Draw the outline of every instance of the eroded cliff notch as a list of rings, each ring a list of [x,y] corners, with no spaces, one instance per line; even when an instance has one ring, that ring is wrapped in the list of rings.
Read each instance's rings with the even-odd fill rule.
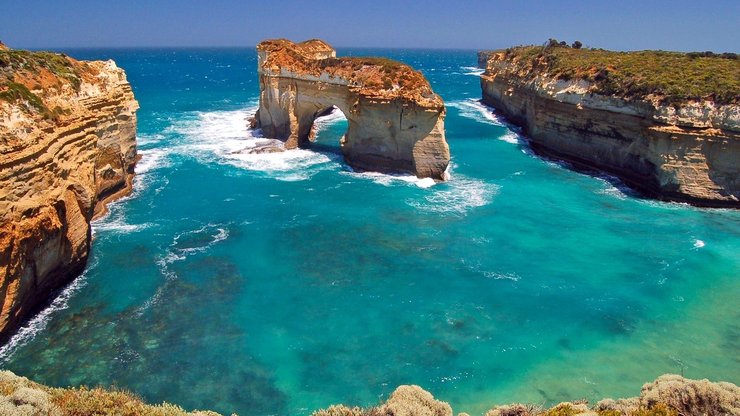
[[[315,119],[334,106],[343,112],[348,121],[348,130],[340,142],[342,152],[348,164],[357,169],[385,172],[409,172],[421,178],[428,177],[444,181],[450,156],[444,130],[445,107],[441,97],[434,93],[429,83],[421,73],[402,63],[383,58],[336,57],[336,51],[322,40],[311,40],[300,43],[280,39],[263,41],[257,46],[260,89],[259,109],[255,117],[254,127],[260,128],[266,137],[284,141],[287,149],[303,146],[314,138],[313,124]]]

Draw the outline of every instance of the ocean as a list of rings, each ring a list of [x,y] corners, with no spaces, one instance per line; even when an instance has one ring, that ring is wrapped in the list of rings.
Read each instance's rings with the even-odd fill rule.
[[[400,384],[418,384],[455,409],[480,415],[493,405],[514,402],[552,404],[562,400],[636,396],[642,384],[666,373],[740,383],[740,212],[641,199],[610,176],[585,174],[534,155],[518,132],[481,103],[475,51],[339,48],[339,55],[377,55],[401,60],[422,71],[447,104],[446,133],[452,156],[450,182],[432,185],[414,177],[355,172],[343,163],[338,144],[347,124],[340,111],[321,119],[318,139],[310,148],[266,155],[234,154],[256,137],[246,126],[259,101],[254,49],[92,49],[64,51],[79,59],[113,59],[125,69],[140,104],[138,134],[140,154],[133,194],[111,205],[109,215],[94,222],[94,248],[86,271],[0,351],[2,367],[50,386],[114,386],[135,392],[148,401],[247,415],[301,415],[337,403],[365,406],[378,404]]]

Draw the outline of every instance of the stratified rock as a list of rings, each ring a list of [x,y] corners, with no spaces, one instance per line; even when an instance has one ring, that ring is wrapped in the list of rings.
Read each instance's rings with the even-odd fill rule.
[[[256,124],[266,137],[283,140],[287,149],[297,148],[314,138],[313,124],[315,119],[334,106],[340,109],[348,119],[348,130],[340,142],[342,151],[348,164],[361,170],[409,172],[418,176],[444,180],[450,157],[444,131],[445,108],[442,99],[434,93],[423,75],[404,64],[382,58],[337,58],[334,49],[323,41],[313,40],[296,44],[287,40],[266,40],[257,45],[260,88],[260,104],[256,117]]]
[[[76,276],[85,266],[91,243],[90,219],[105,212],[105,203],[130,192],[136,159],[136,111],[138,106],[124,72],[112,61],[83,62],[55,53],[6,50],[0,52],[0,138],[0,303],[0,339],[4,338],[40,305],[48,301],[49,295]]]
[[[711,97],[668,101],[659,92],[627,95],[608,92],[615,85],[608,83],[608,68],[590,75],[591,80],[580,78],[578,74],[554,74],[550,72],[550,62],[580,59],[587,62],[592,51],[563,51],[561,56],[542,48],[523,47],[479,54],[479,61],[485,60],[486,72],[480,77],[484,102],[494,107],[514,123],[523,127],[533,149],[540,154],[572,162],[580,166],[602,170],[615,174],[629,185],[650,196],[668,200],[683,201],[698,205],[740,207],[740,107],[736,101],[712,101]],[[724,60],[727,66],[740,65],[737,60]],[[731,94],[731,91],[716,91],[716,96]],[[600,62],[595,61],[592,73]]]

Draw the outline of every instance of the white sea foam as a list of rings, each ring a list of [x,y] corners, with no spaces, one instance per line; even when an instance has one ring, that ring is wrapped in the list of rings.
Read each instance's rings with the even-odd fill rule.
[[[696,249],[702,248],[705,246],[705,242],[703,240],[697,239],[694,242],[693,247]]]
[[[247,117],[254,113],[255,109],[246,110],[203,112],[195,113],[186,119],[173,124],[171,132],[185,136],[183,141],[173,147],[171,151],[193,157],[201,161],[227,164],[247,170],[263,172],[279,180],[295,181],[308,179],[321,170],[339,167],[337,161],[324,154],[302,149],[295,149],[282,152],[257,154],[241,153],[241,151],[263,144],[269,140],[260,136],[260,131],[247,129]],[[340,120],[341,111],[338,116],[331,114],[328,122]]]
[[[163,277],[168,281],[177,279],[177,275],[174,271],[170,270],[170,265],[176,262],[181,261],[194,254],[205,252],[214,245],[229,238],[229,232],[223,225],[213,224],[207,224],[199,228],[183,232],[175,235],[166,253],[157,260],[156,263]],[[182,238],[190,236],[195,236],[199,234],[205,234],[210,237],[205,244],[189,247],[178,247]],[[142,306],[137,309],[137,314],[141,315],[147,309],[157,304],[162,295],[165,285],[161,285],[157,290],[154,295],[144,302]]]
[[[498,139],[511,144],[523,144],[523,139],[520,133],[521,129],[507,123],[493,112],[491,108],[483,104],[477,98],[448,102],[446,106],[458,109],[460,116],[474,120],[481,123],[504,127],[508,129],[504,135],[498,137]]]
[[[475,179],[465,177],[461,175],[456,175],[448,181],[429,189],[428,193],[419,198],[410,198],[406,200],[407,204],[422,211],[433,212],[442,214],[465,215],[474,208],[485,206],[492,202],[494,196],[498,193],[500,186]]]
[[[495,271],[484,270],[482,264],[478,261],[471,263],[464,259],[460,259],[461,263],[463,264],[465,268],[488,279],[501,280],[509,280],[514,282],[518,282],[521,278],[520,276],[515,273]]]
[[[166,148],[158,148],[154,149],[142,150],[137,151],[141,158],[137,163],[135,167],[135,171],[137,175],[146,173],[158,169],[169,166],[167,158],[168,152]]]
[[[87,273],[96,267],[97,263],[93,263],[88,265],[84,272],[61,291],[61,292],[51,303],[51,304],[40,312],[18,330],[4,346],[0,347],[0,364],[4,363],[19,349],[24,346],[29,342],[39,333],[43,331],[54,314],[67,308],[69,300],[87,283]]]
[[[438,182],[431,178],[419,178],[414,175],[400,174],[388,174],[376,172],[355,172],[351,170],[341,171],[341,174],[361,179],[368,179],[378,184],[385,186],[404,185],[414,185],[421,188],[429,188],[433,186]]]
[[[328,127],[347,120],[344,114],[338,108],[334,108],[334,110],[330,114],[317,118],[314,122],[315,127],[318,132],[322,131]]]
[[[460,69],[465,72],[462,73],[466,75],[477,76],[478,76],[482,75],[485,71],[485,70],[475,66],[461,66]]]
[[[97,221],[92,224],[93,233],[100,231],[105,231],[126,234],[143,230],[149,228],[154,225],[152,223],[134,224],[127,224],[123,218],[121,217],[112,220],[108,219],[98,222]]]
[[[166,136],[162,134],[158,133],[157,134],[145,135],[138,135],[136,139],[136,143],[138,147],[142,146],[146,146],[152,144],[161,142]]]
[[[480,102],[479,99],[470,99],[447,102],[446,106],[458,109],[461,116],[483,123],[502,127],[506,126],[505,122],[495,114],[493,113],[491,109]]]

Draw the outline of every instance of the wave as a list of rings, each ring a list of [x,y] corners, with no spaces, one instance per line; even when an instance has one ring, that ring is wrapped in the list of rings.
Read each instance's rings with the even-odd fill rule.
[[[223,225],[209,223],[199,228],[183,232],[175,235],[165,254],[159,258],[156,262],[161,275],[165,278],[165,284],[158,287],[155,293],[138,308],[135,312],[140,316],[148,309],[157,304],[162,295],[168,281],[174,280],[178,278],[177,274],[169,268],[175,262],[182,261],[195,254],[205,252],[218,243],[225,240],[229,237],[229,230]]]
[[[476,66],[461,66],[460,69],[465,72],[463,72],[464,75],[479,76],[481,75],[486,71]]]
[[[521,129],[508,123],[494,113],[491,108],[485,105],[478,99],[466,99],[447,103],[448,107],[456,108],[459,112],[460,116],[485,124],[501,127],[506,127],[508,130],[501,136],[497,137],[498,139],[511,144],[523,144],[524,140],[520,133]]]
[[[331,126],[347,120],[345,116],[342,111],[335,107],[334,108],[331,113],[321,117],[315,119],[314,123],[317,133]]]
[[[445,106],[455,108],[459,111],[460,116],[483,123],[502,127],[506,127],[506,123],[502,119],[492,112],[490,108],[481,103],[479,99],[468,99],[448,102]]]
[[[303,149],[294,149],[274,153],[248,154],[241,151],[263,144],[270,139],[263,138],[260,131],[248,129],[246,120],[257,108],[229,111],[198,112],[190,115],[172,125],[171,132],[183,136],[181,140],[169,150],[175,153],[189,156],[206,163],[220,163],[251,171],[264,173],[278,180],[290,181],[307,180],[319,171],[339,168],[338,161],[327,155]],[[338,121],[343,115],[339,112],[340,116],[330,115],[329,122]]]
[[[155,144],[161,142],[166,136],[160,133],[154,134],[147,134],[137,135],[136,140],[137,147],[146,146],[151,144]]]
[[[18,350],[27,344],[45,329],[54,314],[69,307],[69,300],[87,284],[87,273],[96,267],[98,263],[92,263],[86,267],[83,273],[66,286],[56,298],[54,298],[50,305],[36,315],[18,330],[16,334],[12,336],[8,342],[0,348],[0,364],[7,362],[10,357]]]
[[[351,170],[342,171],[341,174],[360,179],[367,179],[384,186],[392,186],[400,184],[409,184],[414,185],[420,188],[429,188],[438,183],[433,178],[419,178],[414,175],[394,174],[390,174],[375,172],[356,172],[350,169]]]
[[[140,150],[137,152],[142,158],[135,164],[135,171],[137,175],[139,175],[170,166],[168,155],[166,148],[154,148],[156,149]]]
[[[514,282],[518,282],[521,278],[518,274],[514,273],[503,272],[493,271],[484,270],[483,267],[479,261],[474,262],[476,263],[471,264],[463,259],[461,259],[461,262],[465,268],[488,279],[499,280],[509,280]]]
[[[106,218],[94,221],[91,224],[93,234],[99,231],[103,231],[112,232],[120,234],[126,234],[141,231],[151,227],[155,224],[150,223],[136,224],[127,224],[122,215],[115,219]]]
[[[420,199],[407,199],[405,203],[421,211],[436,213],[440,214],[465,215],[473,209],[487,205],[493,201],[494,196],[498,194],[501,186],[480,180],[470,178],[460,175],[456,175],[449,180],[432,188]]]

